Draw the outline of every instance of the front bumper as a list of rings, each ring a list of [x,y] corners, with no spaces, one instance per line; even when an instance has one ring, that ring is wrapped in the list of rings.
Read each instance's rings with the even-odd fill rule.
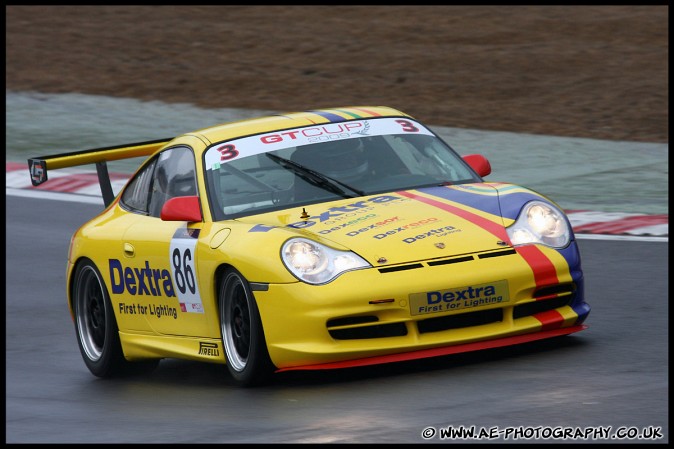
[[[540,270],[518,252],[511,250],[489,252],[487,258],[477,254],[453,259],[418,262],[397,267],[373,268],[346,273],[329,284],[314,287],[303,283],[283,284],[270,284],[267,290],[254,292],[261,315],[270,357],[280,371],[292,369],[319,369],[342,366],[354,366],[469,351],[512,344],[579,331],[590,310],[583,297],[583,278],[578,257],[568,257],[569,252],[577,254],[575,246],[564,255],[552,248],[540,247],[548,273],[544,278],[536,273]],[[493,284],[500,286],[503,300],[466,299],[470,295]],[[454,299],[451,294],[441,294],[452,290],[463,291],[466,297],[459,307],[450,308],[447,301]],[[435,302],[446,306],[419,307],[419,299],[425,294]]]

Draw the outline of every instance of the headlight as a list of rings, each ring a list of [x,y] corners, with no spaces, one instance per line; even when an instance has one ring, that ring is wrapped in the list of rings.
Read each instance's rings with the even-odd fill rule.
[[[532,243],[541,243],[552,247],[559,248],[565,247],[570,242],[570,229],[562,211],[547,203],[539,201],[532,201],[524,206],[517,219],[507,230],[508,234],[513,245],[520,245]]]
[[[299,279],[308,283],[315,284],[327,283],[346,271],[369,267],[371,265],[353,252],[336,250],[310,240],[301,238],[294,238],[287,241],[283,246],[281,252],[283,262],[290,272]]]

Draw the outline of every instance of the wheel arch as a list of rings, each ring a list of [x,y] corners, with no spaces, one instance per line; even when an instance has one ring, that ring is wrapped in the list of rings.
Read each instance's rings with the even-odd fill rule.
[[[240,281],[246,284],[245,288],[250,296],[250,300],[255,304],[250,305],[255,309],[255,314],[258,318],[259,322],[259,329],[264,347],[264,354],[257,354],[255,358],[263,357],[261,366],[270,374],[275,368],[269,356],[269,345],[266,334],[264,325],[259,314],[258,300],[248,278],[245,273],[230,263],[225,262],[218,265],[214,272],[213,282],[215,297],[214,295],[217,318],[217,322],[220,333],[220,337],[223,343],[223,349],[225,345],[223,329],[220,289],[225,279],[226,274],[233,271],[240,279]],[[260,382],[264,382],[267,376],[259,372],[242,383],[249,386]],[[230,365],[230,360],[228,360],[227,351],[225,347],[225,361],[226,365]]]
[[[98,266],[91,258],[84,256],[80,256],[77,260],[70,265],[66,282],[67,282],[66,290],[67,296],[67,303],[73,322],[75,319],[75,313],[73,301],[74,301],[74,296],[75,280],[79,267],[84,263],[88,262],[95,266],[100,273],[100,269]],[[103,282],[107,290],[107,284]],[[108,294],[110,293],[108,290]]]
[[[242,271],[232,264],[227,262],[222,262],[224,263],[219,264],[214,271],[213,280],[213,296],[218,319],[218,327],[220,327],[220,305],[219,294],[220,284],[228,270],[234,270],[238,272],[248,284],[249,289],[250,287],[250,283],[248,279]],[[253,300],[258,301],[253,293]]]

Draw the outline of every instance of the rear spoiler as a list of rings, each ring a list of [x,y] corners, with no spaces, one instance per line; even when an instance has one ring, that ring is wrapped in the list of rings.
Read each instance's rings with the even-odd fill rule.
[[[106,162],[145,156],[149,156],[174,138],[165,139],[114,146],[32,158],[28,158],[28,167],[33,187],[48,181],[47,171],[86,164],[96,164],[98,178],[104,203],[106,207],[114,201],[114,196]]]

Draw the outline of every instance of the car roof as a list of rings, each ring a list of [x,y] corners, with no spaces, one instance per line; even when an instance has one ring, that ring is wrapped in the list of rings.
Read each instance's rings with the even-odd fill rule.
[[[394,108],[383,106],[351,106],[338,108],[307,110],[309,111],[282,113],[263,117],[242,120],[223,124],[188,133],[190,135],[195,135],[212,143],[228,140],[249,135],[307,126],[341,122],[362,118],[395,117],[412,117]]]

